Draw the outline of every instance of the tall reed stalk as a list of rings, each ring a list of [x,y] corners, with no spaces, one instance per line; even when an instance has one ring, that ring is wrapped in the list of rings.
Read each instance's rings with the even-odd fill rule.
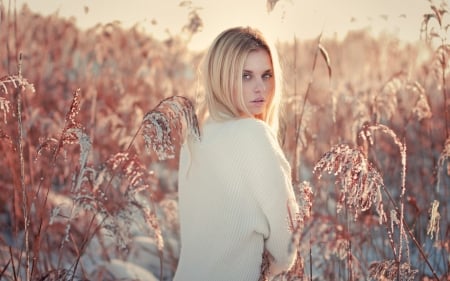
[[[27,280],[31,280],[32,264],[32,260],[30,244],[30,206],[28,196],[29,191],[27,190],[25,182],[25,169],[24,152],[23,141],[24,143],[23,133],[22,110],[22,93],[23,87],[16,87],[15,92],[17,113],[18,136],[17,143],[19,156],[20,174],[20,188],[18,189],[22,191],[22,202],[24,222],[24,230],[25,260],[26,276]],[[18,74],[19,80],[22,80],[21,63],[21,58],[19,58],[19,72]]]
[[[403,244],[407,245],[407,241],[403,240],[408,236],[410,237],[435,278],[439,280],[435,271],[423,249],[422,245],[420,245],[404,219],[405,215],[404,211],[405,205],[406,179],[406,164],[407,152],[406,144],[398,138],[394,131],[388,127],[382,124],[378,124],[372,125],[366,124],[362,129],[358,135],[360,136],[371,145],[373,146],[372,131],[380,131],[391,138],[399,149],[401,161],[401,175],[400,196],[398,201],[400,206],[399,207],[386,187],[383,184],[383,189],[387,196],[390,202],[394,207],[395,214],[398,220],[399,232],[397,249],[393,248],[398,270],[397,273],[397,280],[400,281],[402,277],[401,274],[400,266],[402,262]],[[408,254],[407,258],[409,261],[409,250],[407,247],[406,251]],[[391,244],[395,246],[395,243]]]
[[[431,3],[430,6],[431,12],[424,14],[424,18],[422,22],[421,34],[425,34],[426,41],[433,44],[435,39],[439,42],[435,51],[435,58],[438,66],[438,70],[441,84],[441,91],[444,101],[444,111],[445,127],[446,139],[450,137],[449,131],[450,113],[450,105],[447,90],[447,83],[446,78],[448,74],[450,50],[450,45],[446,42],[449,35],[449,25],[444,18],[449,15],[449,5],[447,1],[442,1],[439,7]],[[431,25],[432,21],[437,24],[437,28]]]
[[[328,69],[329,79],[331,80],[332,77],[331,64],[329,56],[325,48],[321,43],[322,32],[318,37],[312,65],[311,68],[310,77],[303,99],[300,104],[300,98],[298,97],[297,82],[297,77],[298,73],[297,68],[297,58],[298,54],[297,37],[294,36],[293,52],[294,54],[293,68],[294,76],[294,106],[295,110],[294,129],[295,134],[294,137],[295,142],[294,152],[292,180],[294,186],[300,186],[301,180],[299,175],[300,169],[300,151],[299,144],[302,125],[306,105],[314,79],[313,77],[317,64],[317,59],[320,53],[326,64]],[[312,260],[312,252],[311,237],[309,237],[309,260],[310,280],[312,280],[313,271]]]

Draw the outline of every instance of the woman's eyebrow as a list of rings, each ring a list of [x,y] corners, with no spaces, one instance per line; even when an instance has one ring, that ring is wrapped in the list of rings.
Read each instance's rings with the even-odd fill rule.
[[[270,73],[268,72],[272,73],[274,71],[272,69],[268,69],[261,72],[266,73]],[[253,73],[253,71],[252,70],[248,70],[244,69],[243,72],[249,73]]]

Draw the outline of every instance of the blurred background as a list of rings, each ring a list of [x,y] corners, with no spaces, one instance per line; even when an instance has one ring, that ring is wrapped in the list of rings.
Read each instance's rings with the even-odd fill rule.
[[[100,24],[119,22],[124,29],[137,25],[143,30],[159,39],[164,39],[179,32],[187,21],[191,11],[195,10],[203,21],[202,29],[189,42],[190,47],[197,50],[206,48],[213,38],[223,30],[231,26],[248,25],[257,26],[273,37],[285,41],[291,41],[295,35],[301,39],[311,39],[316,37],[322,32],[324,37],[343,39],[349,30],[368,29],[372,34],[377,35],[381,32],[388,32],[394,35],[400,40],[411,42],[419,40],[420,33],[417,28],[421,24],[423,17],[423,11],[427,9],[429,5],[427,1],[383,0],[379,1],[365,0],[347,0],[338,2],[327,0],[292,0],[268,1],[254,0],[242,1],[236,0],[211,2],[206,0],[188,1],[170,0],[166,1],[148,0],[117,1],[95,0],[87,1],[61,0],[49,0],[44,2],[37,0],[18,0],[11,2],[20,7],[25,3],[32,10],[43,15],[57,14],[61,17],[74,20],[78,28],[85,29]]]
[[[181,122],[192,113],[198,92],[197,68],[206,48],[217,34],[229,26],[248,25],[257,26],[276,40],[285,76],[281,143],[293,170],[294,186],[305,216],[298,249],[300,263],[291,277],[283,276],[276,280],[449,280],[450,215],[449,204],[450,148],[449,129],[450,65],[448,2],[419,0],[337,1],[326,0],[178,1],[76,1],[0,0],[0,280],[172,280],[180,248],[177,206],[177,153],[185,132],[193,123]],[[164,129],[168,137],[158,140],[154,128]],[[180,95],[186,99],[165,99]]]

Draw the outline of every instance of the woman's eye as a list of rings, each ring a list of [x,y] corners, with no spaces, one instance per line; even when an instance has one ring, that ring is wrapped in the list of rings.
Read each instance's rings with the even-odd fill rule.
[[[263,79],[267,80],[273,77],[274,76],[270,73],[267,73],[263,75]]]
[[[242,77],[243,77],[244,80],[250,80],[251,76],[250,74],[244,73]]]

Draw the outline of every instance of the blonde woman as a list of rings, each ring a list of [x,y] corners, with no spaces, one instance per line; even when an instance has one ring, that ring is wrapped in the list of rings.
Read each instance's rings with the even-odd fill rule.
[[[179,205],[181,248],[179,261],[174,281],[257,281],[260,277],[264,251],[268,252],[270,259],[269,274],[273,276],[289,269],[295,259],[295,244],[290,217],[294,217],[298,210],[291,183],[290,167],[277,141],[279,107],[281,91],[281,73],[276,51],[257,29],[238,27],[223,31],[213,42],[205,56],[203,72],[207,118],[201,124],[201,141],[185,143],[181,149],[179,172]]]

